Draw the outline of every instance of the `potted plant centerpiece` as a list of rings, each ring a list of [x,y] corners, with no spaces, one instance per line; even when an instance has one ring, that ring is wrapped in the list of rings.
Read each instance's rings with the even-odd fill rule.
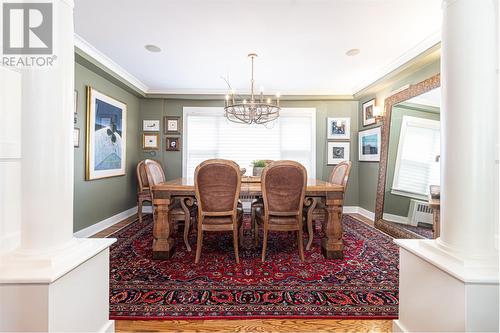
[[[253,170],[253,176],[258,176],[260,177],[265,166],[266,166],[266,162],[263,160],[255,160],[252,162]]]

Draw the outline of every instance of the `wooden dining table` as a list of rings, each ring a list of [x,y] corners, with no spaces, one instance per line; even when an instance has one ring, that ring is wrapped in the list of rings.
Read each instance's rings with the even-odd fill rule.
[[[155,209],[153,232],[153,259],[169,259],[175,251],[175,242],[173,236],[174,227],[169,221],[169,208],[175,200],[180,200],[184,206],[192,206],[195,202],[195,193],[194,180],[190,178],[179,178],[152,186],[154,211]],[[342,237],[343,233],[342,222],[342,215],[344,192],[343,186],[334,184],[317,179],[307,179],[305,205],[312,206],[310,212],[316,207],[322,207],[326,212],[326,220],[323,226],[324,237],[321,242],[321,247],[324,257],[328,259],[343,259],[343,244]],[[252,197],[258,198],[262,196],[261,183],[250,177],[242,177],[240,196],[247,198]]]

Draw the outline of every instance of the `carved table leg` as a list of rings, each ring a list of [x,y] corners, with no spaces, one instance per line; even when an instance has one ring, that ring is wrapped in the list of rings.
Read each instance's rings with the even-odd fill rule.
[[[306,246],[306,250],[310,250],[313,240],[314,227],[313,226],[313,213],[315,208],[317,204],[317,198],[312,197],[308,197],[305,201],[305,206],[308,207],[307,216],[307,222],[308,238],[308,242]]]
[[[343,259],[343,242],[342,237],[343,233],[342,220],[343,199],[327,198],[326,201],[325,209],[327,213],[327,219],[324,232],[325,236],[322,240],[322,252],[326,259]]]
[[[171,258],[174,252],[174,240],[172,237],[172,226],[169,220],[169,211],[170,199],[154,199],[153,203],[155,212],[154,216],[153,237],[153,259],[167,259]]]
[[[191,216],[190,212],[189,207],[192,207],[194,203],[194,198],[190,197],[181,197],[180,200],[181,206],[184,212],[184,233],[183,238],[184,236],[184,242],[189,253],[192,250],[190,246],[188,238],[190,229]]]

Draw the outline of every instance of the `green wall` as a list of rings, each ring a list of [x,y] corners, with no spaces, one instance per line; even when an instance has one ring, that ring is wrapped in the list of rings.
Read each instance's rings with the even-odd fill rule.
[[[75,127],[80,128],[80,146],[74,150],[74,232],[78,231],[128,209],[136,205],[136,182],[135,167],[139,159],[140,99],[134,95],[106,79],[102,76],[78,63],[75,63],[75,88],[78,92],[78,118]],[[126,175],[89,181],[85,181],[86,106],[86,89],[88,85],[110,96],[127,104],[127,132]]]
[[[317,112],[316,119],[316,177],[326,180],[333,167],[326,165],[326,117],[351,117],[351,149],[350,154],[353,165],[346,195],[345,206],[357,206],[359,194],[357,151],[358,101],[328,100],[286,100],[281,102],[282,107],[307,107],[316,108]],[[162,120],[165,115],[182,117],[183,107],[223,107],[223,100],[177,99],[145,99],[141,101],[141,119],[147,119],[151,120],[158,119]],[[161,147],[156,156],[151,156],[149,152],[141,152],[141,158],[154,158],[159,160],[163,163],[167,179],[174,179],[182,176],[182,151],[176,152],[169,152],[165,151],[165,135],[162,134]]]
[[[403,118],[405,116],[410,116],[420,118],[436,120],[440,120],[439,108],[429,107],[416,107],[403,104],[399,104],[393,108],[391,116],[391,122],[388,157],[387,169],[386,186],[384,202],[384,213],[392,214],[400,216],[407,217],[411,198],[392,194],[391,191],[395,169],[400,134]]]
[[[404,72],[399,75],[388,84],[381,83],[376,86],[382,87],[379,89],[370,89],[368,94],[360,93],[355,96],[359,101],[359,125],[358,130],[367,129],[381,125],[375,125],[363,127],[362,122],[362,104],[376,97],[376,104],[383,108],[385,98],[390,95],[390,92],[408,84],[416,84],[433,76],[440,73],[440,62],[438,57],[438,59],[421,68],[416,71],[409,72]],[[359,206],[371,212],[375,212],[375,207],[379,166],[379,162],[359,162],[358,170],[359,184]]]

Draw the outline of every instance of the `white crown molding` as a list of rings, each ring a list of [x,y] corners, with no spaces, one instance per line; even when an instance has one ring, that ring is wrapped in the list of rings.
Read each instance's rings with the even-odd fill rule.
[[[103,66],[112,71],[132,85],[139,90],[144,94],[148,93],[149,87],[141,81],[100,51],[84,39],[75,33],[74,36],[74,41],[75,47],[79,49],[103,65]]]
[[[223,95],[227,94],[228,90],[220,90],[198,89],[149,89],[147,92],[148,95]],[[280,91],[281,96],[322,96],[343,97],[352,98],[353,95],[351,90],[344,91]],[[279,91],[266,91],[264,96],[274,96]],[[245,95],[250,95],[250,91],[237,91],[238,94]]]
[[[410,61],[431,48],[441,42],[441,30],[435,32],[416,45],[406,52],[404,53],[386,66],[383,67],[365,80],[353,88],[352,94],[355,95],[368,87],[373,84],[377,81]]]

